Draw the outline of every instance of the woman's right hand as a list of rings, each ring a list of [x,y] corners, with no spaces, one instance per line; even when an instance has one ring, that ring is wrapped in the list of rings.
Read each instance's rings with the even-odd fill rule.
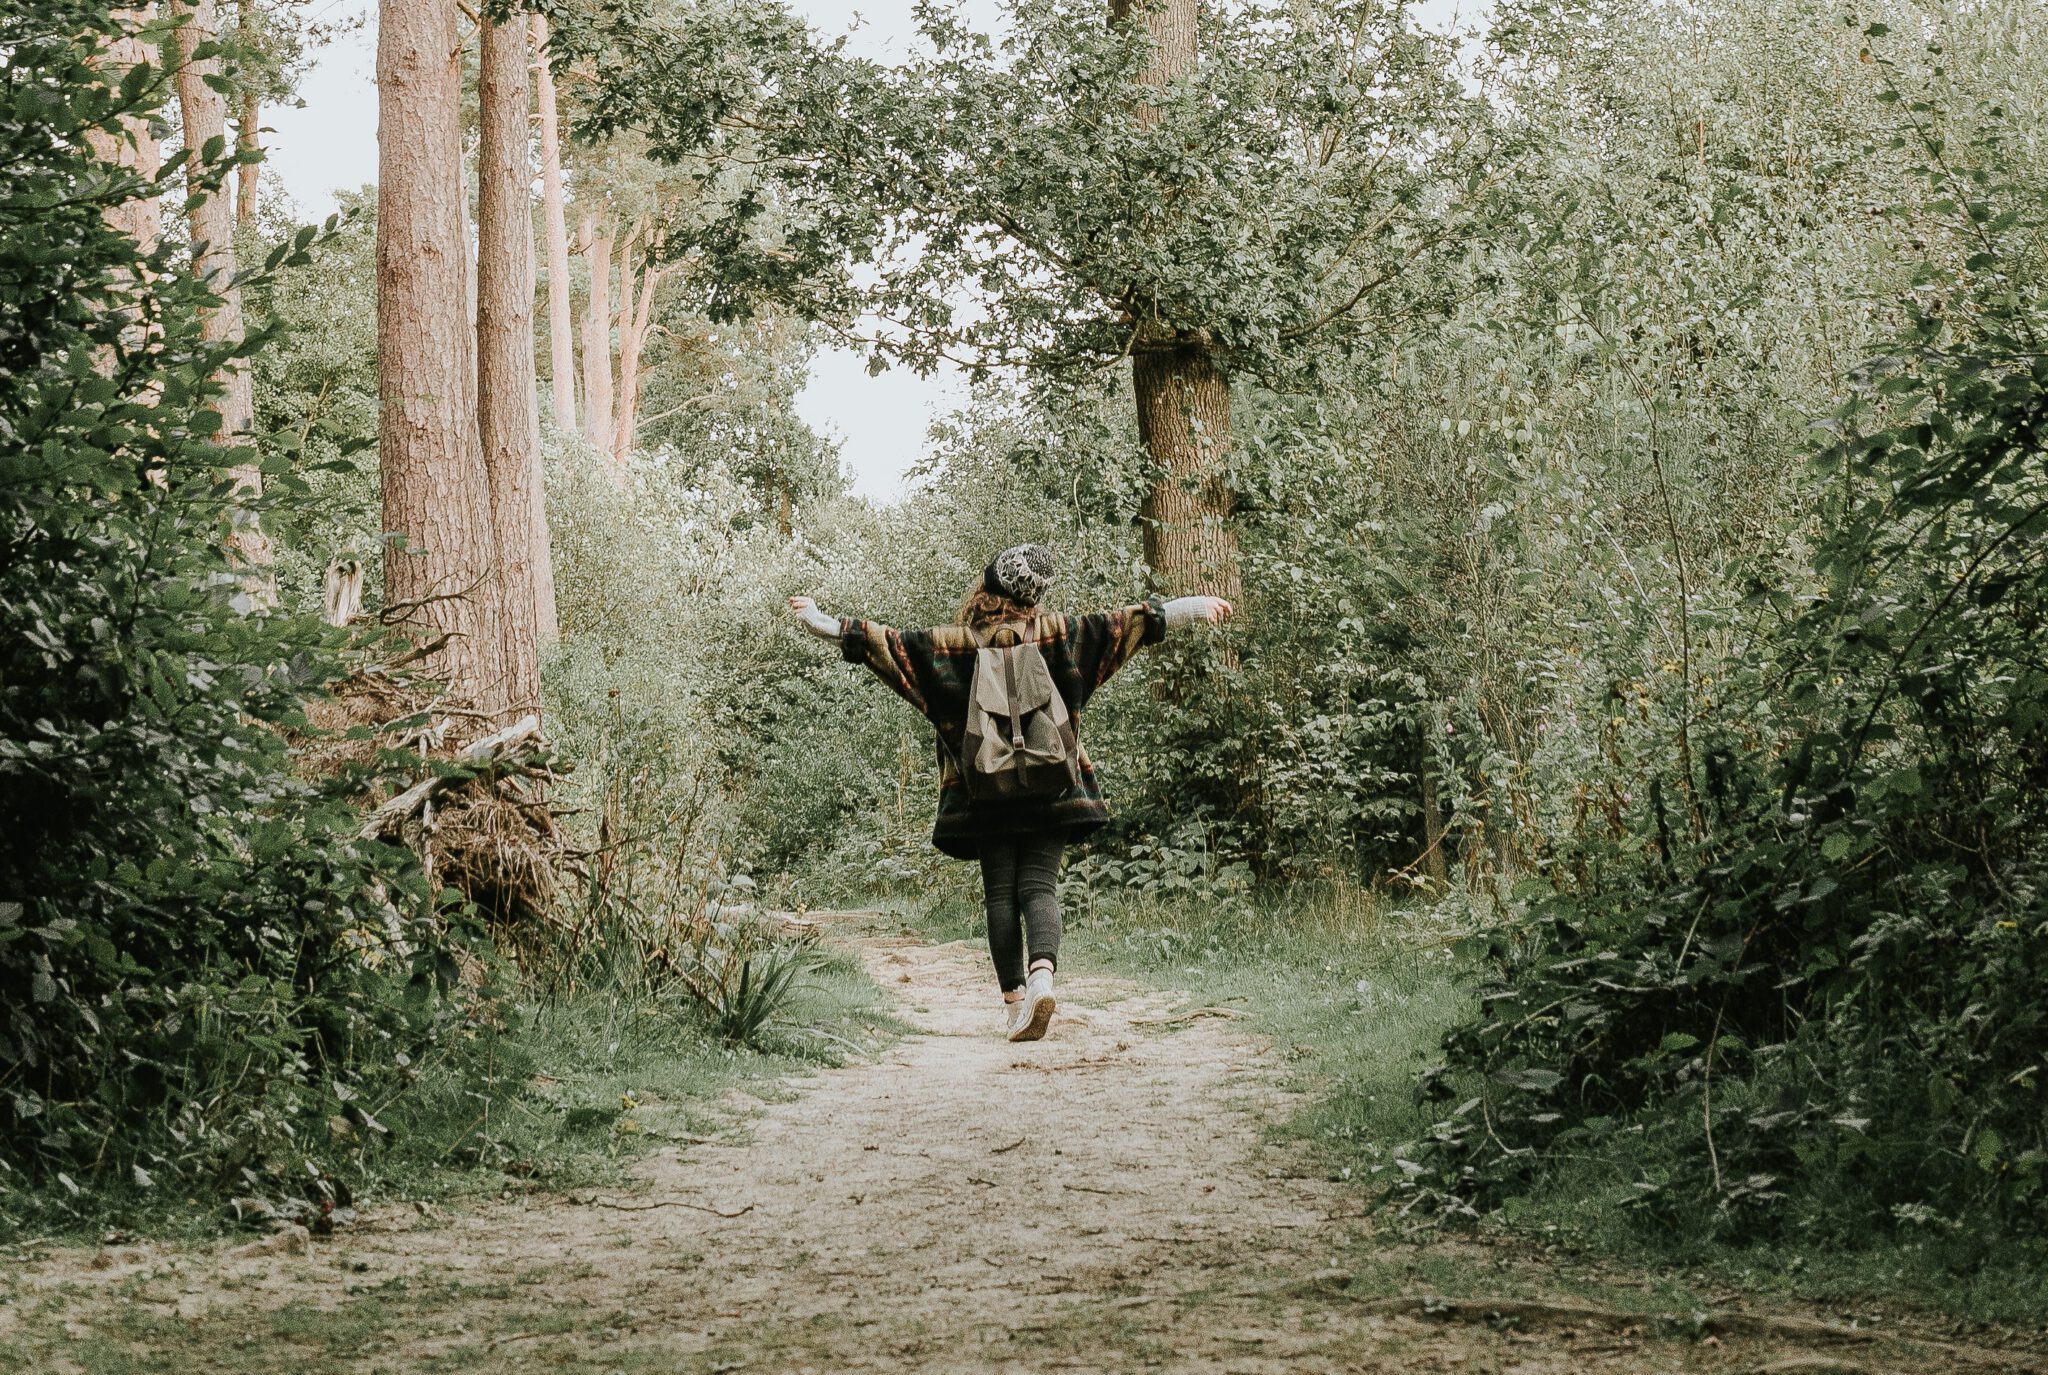
[[[813,598],[803,595],[793,595],[788,598],[788,605],[791,611],[800,618],[808,618],[809,614],[816,610],[816,604]]]

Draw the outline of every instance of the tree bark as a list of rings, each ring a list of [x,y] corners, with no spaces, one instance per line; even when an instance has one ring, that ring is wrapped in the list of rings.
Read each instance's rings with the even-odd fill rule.
[[[1227,380],[1202,345],[1147,348],[1132,360],[1140,439],[1162,472],[1141,504],[1143,554],[1157,590],[1165,596],[1212,595],[1235,601],[1242,595],[1237,536],[1228,523],[1233,501],[1219,473],[1233,443]]]
[[[486,19],[481,30],[479,81],[477,360],[478,422],[488,480],[503,602],[505,689],[502,707],[505,720],[539,710],[542,627],[543,582],[553,582],[541,472],[533,340],[533,246],[528,148],[527,25],[518,21],[499,23]]]
[[[237,150],[244,154],[261,153],[260,98],[251,69],[257,36],[254,18],[254,0],[237,0],[237,37],[243,49],[245,70],[238,93]],[[253,162],[243,162],[237,169],[237,187],[235,213],[237,225],[244,228],[253,225],[258,206],[260,166]]]
[[[619,387],[613,431],[613,452],[618,469],[622,474],[636,438],[640,366],[651,319],[652,298],[663,272],[650,262],[639,271],[636,293],[634,267],[653,244],[651,236],[639,253],[632,252],[637,238],[649,228],[644,216],[633,228],[620,252],[620,280],[622,296],[619,308]]]
[[[377,75],[379,95],[379,210],[377,224],[380,444],[384,529],[402,543],[386,544],[385,591],[388,605],[422,633],[446,632],[454,638],[427,663],[459,695],[495,718],[505,704],[501,607],[488,489],[474,411],[474,338],[466,312],[467,249],[463,213],[460,45],[451,0],[380,0]]]
[[[176,32],[180,60],[176,80],[187,158],[188,220],[196,273],[219,300],[200,312],[201,337],[210,344],[241,342],[244,332],[234,241],[234,221],[225,186],[205,186],[197,161],[215,139],[226,151],[226,99],[206,79],[221,75],[219,56],[195,56],[217,38],[215,0],[173,0],[172,13],[184,19]],[[231,448],[253,445],[254,415],[253,381],[245,361],[235,361],[216,379],[224,389],[209,405],[222,419],[216,442]],[[275,600],[269,570],[275,561],[272,545],[253,510],[237,507],[227,545],[237,566],[249,571],[249,590],[264,605]],[[261,470],[253,460],[226,469],[239,495],[261,495]]]
[[[1234,501],[1222,477],[1233,443],[1228,382],[1200,331],[1165,325],[1144,325],[1133,343],[1133,385],[1141,438],[1159,473],[1142,505],[1143,549],[1155,589],[1168,596],[1206,594],[1236,600],[1242,593],[1238,543],[1229,521]],[[1141,23],[1152,45],[1137,80],[1148,88],[1162,91],[1195,66],[1198,49],[1199,0],[1110,0],[1111,23],[1117,27]],[[1145,100],[1134,111],[1141,128],[1155,128],[1159,119],[1157,107]]]
[[[610,337],[611,313],[609,282],[613,236],[609,220],[601,220],[596,211],[584,212],[580,232],[590,278],[583,325],[584,435],[605,457],[607,470],[616,482],[623,476],[611,469],[613,398]]]
[[[145,178],[155,177],[161,166],[161,147],[147,119],[127,115],[121,121],[128,137],[122,138],[97,130],[88,132],[88,142],[99,159],[131,168]],[[157,57],[136,32],[152,20],[156,8],[153,2],[113,12],[122,29],[122,36],[107,44],[97,64],[118,82],[122,74],[135,66],[153,63]],[[144,255],[155,251],[161,235],[161,203],[154,195],[145,195],[107,211],[108,224],[133,238]]]
[[[534,14],[531,22],[533,43],[537,57],[536,84],[547,259],[551,389],[556,426],[566,431],[576,425],[573,329],[568,240],[566,226],[562,160],[554,81],[548,55],[548,25],[544,15]]]

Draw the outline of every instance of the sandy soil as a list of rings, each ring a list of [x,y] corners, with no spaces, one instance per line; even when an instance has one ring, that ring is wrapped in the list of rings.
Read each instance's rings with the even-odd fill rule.
[[[2026,1358],[1862,1345],[1751,1331],[1710,1335],[1541,1312],[1451,1319],[1390,1304],[1386,1274],[1354,1283],[1344,1259],[1367,1227],[1355,1191],[1319,1179],[1261,1140],[1261,1123],[1289,1110],[1279,1054],[1224,1018],[1146,1024],[1190,1004],[1105,979],[1063,978],[1053,1033],[1039,1044],[1006,1044],[981,950],[868,935],[849,937],[916,1029],[880,1060],[822,1073],[760,1111],[745,1142],[665,1150],[640,1165],[644,1189],[569,1200],[543,1195],[433,1222],[390,1208],[299,1258],[164,1257],[146,1251],[52,1259],[30,1289],[63,1285],[79,1350],[52,1368],[121,1369],[86,1354],[121,1326],[118,1304],[146,1306],[159,1324],[121,1337],[129,1352],[149,1351],[175,1330],[181,1351],[268,1347],[271,1369],[378,1371],[453,1369],[892,1372],[1167,1371],[1208,1372],[1437,1371],[1546,1372],[2038,1368]],[[1503,1259],[1473,1246],[1463,1297],[1501,1293]]]

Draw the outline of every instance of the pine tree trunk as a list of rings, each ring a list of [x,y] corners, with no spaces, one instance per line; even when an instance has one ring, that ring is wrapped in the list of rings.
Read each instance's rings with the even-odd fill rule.
[[[88,142],[100,160],[132,168],[145,178],[154,177],[161,167],[161,148],[148,120],[130,116],[121,121],[129,137],[124,139],[98,130],[88,131]],[[117,83],[121,74],[138,65],[155,62],[156,56],[136,32],[154,18],[154,2],[132,8],[113,11],[123,35],[109,43],[99,58],[98,66],[112,75]],[[161,235],[161,203],[157,197],[145,195],[107,211],[108,223],[135,240],[144,255],[155,251]]]
[[[566,431],[576,425],[572,304],[561,151],[554,80],[548,57],[546,17],[535,13],[531,22],[533,42],[537,57],[536,81],[547,259],[551,387],[556,426]]]
[[[236,145],[239,152],[246,154],[261,152],[260,117],[260,97],[255,85],[253,70],[246,70],[238,95],[238,119]],[[253,224],[258,206],[260,166],[252,162],[244,162],[237,168],[236,223],[245,228]],[[243,61],[245,68],[251,66],[257,37],[254,19],[254,0],[237,0],[237,37],[244,51]]]
[[[1235,601],[1242,595],[1237,538],[1228,523],[1233,501],[1219,474],[1232,446],[1228,383],[1202,345],[1155,347],[1138,352],[1132,363],[1140,439],[1162,472],[1141,504],[1143,554],[1157,590],[1166,596],[1213,595]]]
[[[541,471],[533,339],[533,253],[528,154],[527,25],[516,21],[502,24],[485,19],[481,30],[479,78],[477,395],[479,429],[489,484],[503,603],[506,721],[540,709],[541,583],[552,579]]]
[[[595,211],[585,211],[580,230],[590,280],[583,323],[582,368],[584,383],[584,435],[606,458],[609,472],[612,437],[613,397],[610,344],[611,312],[609,282],[613,236],[609,222],[601,220]]]
[[[189,161],[188,221],[196,272],[220,300],[200,314],[202,337],[209,343],[239,342],[244,334],[234,241],[234,219],[224,186],[206,187]],[[226,146],[226,98],[206,80],[221,74],[218,56],[194,57],[201,47],[212,44],[217,34],[215,0],[173,0],[172,13],[185,19],[176,33],[180,60],[176,80],[185,146],[194,158],[214,139]],[[229,447],[253,445],[254,415],[253,380],[245,362],[235,362],[217,379],[225,389],[210,405],[222,419],[217,441]],[[249,570],[248,589],[263,604],[275,601],[269,571],[274,561],[274,551],[253,510],[236,509],[228,546],[237,566]],[[227,469],[238,494],[261,495],[261,470],[252,460]]]
[[[1237,600],[1242,590],[1237,538],[1228,523],[1234,502],[1222,477],[1233,443],[1228,382],[1201,331],[1170,326],[1144,326],[1133,347],[1133,383],[1141,438],[1159,473],[1141,508],[1144,554],[1155,589],[1169,596],[1207,594]],[[1142,24],[1152,44],[1138,79],[1143,85],[1162,91],[1192,68],[1197,58],[1200,0],[1110,0],[1112,25]],[[1141,127],[1156,127],[1159,112],[1151,103],[1140,103],[1135,113]]]
[[[384,579],[387,607],[423,633],[452,633],[455,638],[428,665],[477,710],[498,717],[505,703],[502,619],[488,488],[474,411],[474,335],[466,314],[467,247],[464,236],[459,47],[453,0],[380,0],[377,68],[379,99],[379,209],[377,229],[380,437],[384,529],[403,543],[387,544]]]

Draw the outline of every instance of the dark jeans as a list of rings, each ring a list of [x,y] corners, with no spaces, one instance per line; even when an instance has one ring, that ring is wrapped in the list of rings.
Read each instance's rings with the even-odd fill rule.
[[[1027,977],[1026,945],[1029,950],[1029,962],[1048,961],[1056,965],[1062,929],[1056,889],[1064,842],[1059,834],[1036,833],[980,842],[979,849],[990,950],[1001,987],[1006,992],[1022,987]]]

